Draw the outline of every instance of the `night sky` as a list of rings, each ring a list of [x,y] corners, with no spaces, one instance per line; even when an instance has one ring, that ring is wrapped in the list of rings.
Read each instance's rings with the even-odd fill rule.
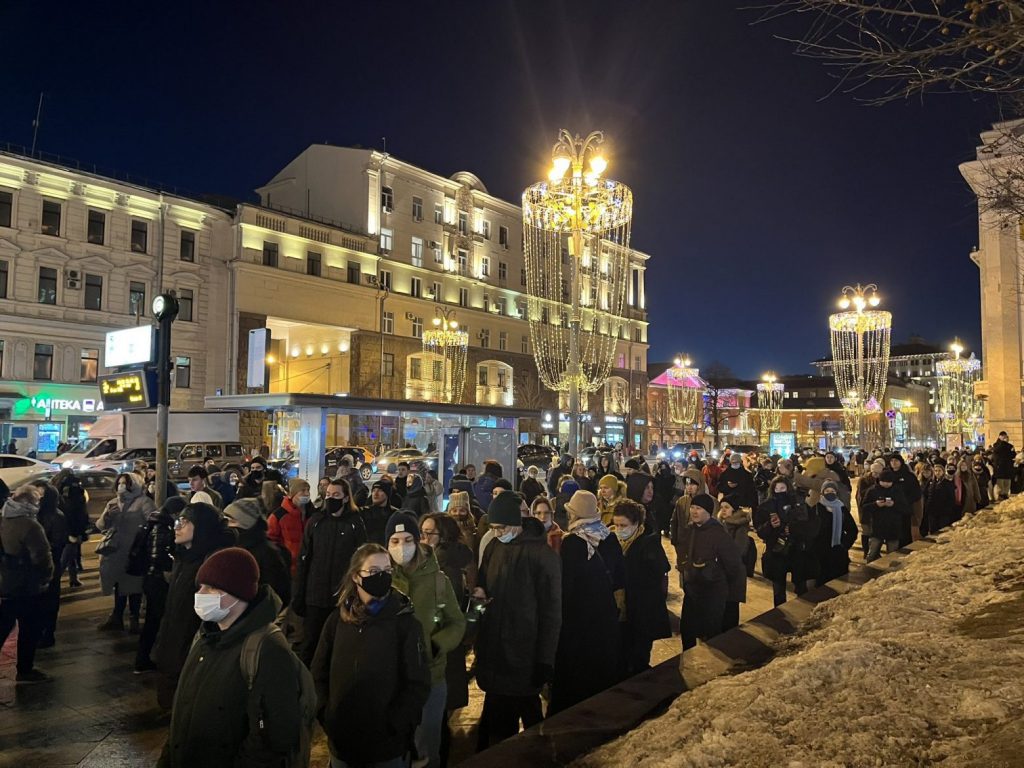
[[[828,353],[827,315],[844,283],[877,282],[894,320],[894,341],[916,333],[943,345],[959,334],[973,348],[980,344],[978,271],[967,257],[978,238],[974,200],[956,167],[973,156],[979,133],[998,116],[995,103],[962,95],[936,95],[883,107],[864,106],[847,94],[828,95],[833,83],[822,64],[793,55],[791,45],[772,36],[786,28],[753,24],[758,14],[738,9],[758,0],[681,0],[677,2],[298,2],[201,3],[182,0],[172,3],[13,2],[4,5],[4,105],[0,113],[0,141],[29,145],[39,91],[47,93],[37,148],[193,190],[245,197],[312,142],[379,147],[441,175],[470,169],[498,196],[516,201],[523,188],[544,175],[558,129],[604,130],[611,143],[608,174],[634,188],[633,246],[650,254],[647,288],[653,362],[686,350],[698,366],[720,359],[741,375],[811,372],[808,361]]]

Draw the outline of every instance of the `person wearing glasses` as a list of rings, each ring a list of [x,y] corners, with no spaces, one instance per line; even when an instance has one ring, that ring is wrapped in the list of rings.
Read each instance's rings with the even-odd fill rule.
[[[318,718],[328,739],[332,768],[351,766],[372,766],[376,768],[403,768],[407,766],[415,731],[431,690],[431,678],[423,632],[410,599],[391,587],[395,568],[387,550],[374,542],[358,547],[343,579],[336,607],[326,618],[311,668],[318,696]]]

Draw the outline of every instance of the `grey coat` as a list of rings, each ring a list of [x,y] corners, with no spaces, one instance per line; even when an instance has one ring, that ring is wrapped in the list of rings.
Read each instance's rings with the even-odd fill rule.
[[[134,539],[139,529],[146,521],[148,514],[156,510],[155,503],[144,492],[142,488],[138,488],[135,495],[128,501],[124,509],[117,497],[111,499],[97,521],[97,528],[102,532],[113,529],[113,539],[116,549],[113,553],[101,556],[99,567],[101,588],[104,595],[112,594],[116,585],[121,594],[141,594],[143,580],[141,576],[129,576],[126,571],[129,554]]]

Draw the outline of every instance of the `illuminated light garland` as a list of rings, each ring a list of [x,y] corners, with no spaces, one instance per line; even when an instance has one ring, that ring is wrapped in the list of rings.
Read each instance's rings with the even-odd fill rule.
[[[693,424],[698,417],[698,408],[702,405],[704,392],[703,388],[688,386],[687,379],[694,379],[699,380],[699,369],[690,366],[691,361],[684,355],[680,355],[675,358],[673,366],[667,369],[667,393],[669,408],[669,417],[673,423],[685,424]]]
[[[434,393],[437,399],[443,402],[456,403],[462,402],[465,385],[469,338],[468,333],[460,329],[453,310],[445,310],[439,307],[435,309],[434,327],[424,331],[422,338],[422,348],[424,352],[441,359],[444,363],[442,379]]]
[[[762,431],[776,431],[780,429],[783,397],[785,388],[783,383],[777,381],[774,374],[769,373],[762,376],[762,381],[756,385],[759,417]]]
[[[956,433],[972,429],[980,417],[980,403],[974,395],[974,385],[980,374],[981,364],[973,354],[968,358],[961,358],[962,347],[957,340],[952,346],[953,358],[937,361],[935,367],[938,378],[938,399],[936,416],[946,433]]]
[[[865,309],[878,305],[877,286],[873,284],[865,286],[858,284],[854,287],[844,286],[839,304],[844,310],[852,305],[854,309],[830,315],[829,322],[833,363],[833,373],[843,409],[846,431],[859,431],[851,428],[854,424],[862,426],[863,416],[883,402],[887,379],[890,353],[892,315],[886,311]]]

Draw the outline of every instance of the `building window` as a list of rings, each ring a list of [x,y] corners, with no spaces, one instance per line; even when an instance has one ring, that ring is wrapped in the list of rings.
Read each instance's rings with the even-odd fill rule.
[[[411,242],[411,262],[413,266],[422,267],[423,247],[423,239],[418,237],[412,237]]]
[[[498,269],[498,278],[500,282],[504,283],[507,279],[507,263],[502,261],[503,262],[499,262]]]
[[[485,278],[490,275],[490,258],[486,256],[481,258],[481,276]]]
[[[468,213],[461,211],[458,214],[458,230],[461,235],[469,235],[468,226]]]
[[[438,203],[434,205],[434,223],[438,225],[443,224],[443,204]]]
[[[458,269],[461,274],[465,274],[468,264],[468,251],[464,249],[459,249],[457,254],[458,262]]]
[[[349,284],[361,284],[361,263],[355,262],[347,262],[347,274],[346,279]]]
[[[507,351],[508,335],[506,331],[500,331],[499,336],[498,349],[501,351]]]
[[[489,240],[491,236],[491,223],[487,220],[483,220],[482,225],[482,234],[484,238]]]
[[[799,392],[797,391],[793,391],[792,394],[792,398],[796,399],[797,398],[799,397]]]
[[[5,191],[0,191],[0,226],[7,227],[11,227],[12,222],[13,204],[13,193]]]
[[[36,344],[34,355],[33,378],[36,380],[52,380],[53,345],[47,344]]]
[[[45,304],[55,305],[57,296],[57,269],[46,267],[39,267],[39,278],[38,303]]]
[[[432,364],[432,380],[436,382],[444,381],[445,375],[445,361],[435,359]]]
[[[522,354],[529,354],[529,341],[527,335],[522,335],[521,340],[521,350]]]
[[[394,313],[386,311],[383,314],[382,329],[384,334],[394,334]]]
[[[422,294],[422,282],[420,277],[412,277],[410,281],[410,295],[413,297],[420,298]]]
[[[499,297],[496,301],[496,307],[499,315],[506,315],[506,308],[507,306],[505,297]]]
[[[53,201],[44,200],[42,204],[41,233],[46,235],[59,236],[60,232],[61,216],[61,204],[57,202]]]
[[[147,222],[134,219],[131,220],[131,251],[139,253],[147,253],[148,227]]]
[[[144,283],[135,281],[130,281],[129,286],[129,312],[133,315],[143,316],[146,312],[146,288]]]
[[[179,312],[177,318],[180,321],[193,321],[194,301],[194,292],[190,289],[180,289],[178,293]]]
[[[307,275],[320,277],[322,272],[322,258],[320,253],[311,251],[307,251],[306,271]]]
[[[435,302],[443,302],[444,299],[443,294],[443,288],[441,282],[432,282],[432,297]]]
[[[521,284],[522,286],[526,286],[527,282],[527,272],[525,268],[521,268]]]
[[[384,211],[389,213],[393,210],[394,198],[393,188],[384,185],[381,189],[381,206]]]
[[[178,388],[190,388],[191,380],[191,361],[190,357],[180,356],[176,356],[174,369],[175,375],[175,386]]]
[[[382,375],[390,377],[394,375],[394,353],[382,353]]]
[[[509,230],[507,226],[499,226],[499,245],[508,250],[509,244]]]
[[[835,391],[833,390],[829,390],[828,397],[831,398],[835,398]]]
[[[480,340],[480,346],[485,349],[489,348],[489,329],[482,329],[479,336]]]
[[[639,356],[634,356],[634,364],[633,369],[636,370],[641,370],[641,357]]]
[[[278,265],[278,244],[264,241],[263,246],[263,265],[276,268]]]
[[[421,197],[414,196],[412,199],[412,218],[416,221],[422,221],[423,215],[422,209],[423,207],[423,201]]]
[[[639,343],[643,341],[642,337],[643,335],[642,328],[634,328],[634,341]]]
[[[490,312],[490,301],[489,296],[485,294],[483,297],[483,304],[482,308],[484,312]]]
[[[99,349],[81,349],[80,376],[80,382],[85,383],[96,382],[98,378],[99,356]]]
[[[433,252],[433,256],[435,264],[443,264],[443,258],[442,251],[440,243],[436,241],[431,241],[431,248]]]
[[[88,310],[102,310],[102,293],[103,281],[102,276],[90,274],[85,274],[85,295],[84,308]]]
[[[484,387],[488,386],[488,370],[486,366],[482,366],[478,368],[478,385]]]
[[[0,260],[0,299],[4,299],[8,298],[9,263],[5,260]]]
[[[391,290],[392,286],[392,273],[388,270],[380,270],[378,281],[380,287],[383,289]]]
[[[382,228],[380,235],[380,247],[383,252],[391,252],[393,245],[393,231],[388,228]]]
[[[3,363],[5,344],[4,340],[0,340],[0,379],[3,375]]]
[[[103,245],[105,237],[105,212],[94,210],[88,210],[87,237],[87,241],[91,244]]]
[[[463,307],[469,307],[469,293],[467,288],[459,288],[459,305]]]
[[[195,262],[195,233],[187,230],[182,230],[180,234],[180,240],[179,257],[181,261],[190,262]]]
[[[410,374],[409,372],[410,379],[417,380],[422,380],[422,360],[417,357],[411,357],[410,360]]]
[[[412,336],[415,338],[422,338],[424,329],[422,317],[413,317],[412,322]]]

